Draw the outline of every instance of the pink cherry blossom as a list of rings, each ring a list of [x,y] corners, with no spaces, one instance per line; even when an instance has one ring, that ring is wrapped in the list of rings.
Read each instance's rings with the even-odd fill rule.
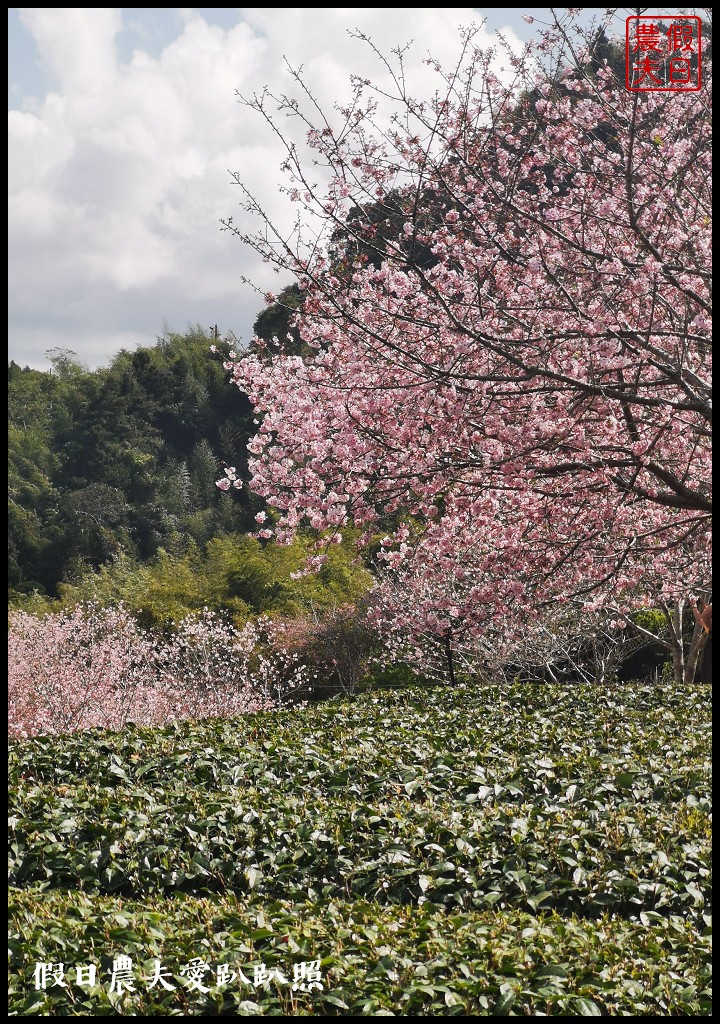
[[[492,76],[490,55],[467,34],[452,91],[439,87],[437,101],[423,104],[404,91],[405,77],[396,75],[403,131],[376,125],[372,91],[361,88],[339,138],[324,124],[308,136],[314,159],[335,173],[324,191],[279,122],[271,122],[288,147],[288,167],[303,194],[307,212],[336,240],[332,252],[318,244],[322,230],[299,237],[296,251],[268,242],[267,224],[241,238],[275,266],[302,279],[304,300],[294,323],[312,354],[304,358],[258,352],[231,364],[232,379],[250,398],[262,422],[250,447],[250,487],[277,511],[277,533],[286,540],[303,525],[332,534],[348,524],[381,535],[381,588],[414,575],[423,600],[385,606],[412,630],[462,628],[477,635],[500,625],[508,635],[537,611],[573,599],[597,609],[608,603],[626,610],[650,601],[676,601],[710,581],[711,449],[711,176],[710,115],[711,60],[704,60],[703,86],[698,92],[630,93],[609,66],[595,73],[573,65],[572,25],[547,30],[520,60],[512,87]],[[379,232],[371,217],[351,219],[337,197],[349,183],[356,208],[391,195],[399,214]],[[413,523],[410,536],[388,533],[388,519]],[[546,69],[552,52],[563,81],[548,83]]]
[[[282,626],[264,616],[238,629],[210,610],[181,620],[169,636],[143,631],[123,608],[100,609],[92,605],[42,617],[20,612],[11,614],[8,649],[9,736],[20,739],[39,734],[59,734],[92,727],[119,729],[128,722],[150,726],[187,718],[222,717],[276,708],[307,691],[315,676],[296,653],[285,650]]]

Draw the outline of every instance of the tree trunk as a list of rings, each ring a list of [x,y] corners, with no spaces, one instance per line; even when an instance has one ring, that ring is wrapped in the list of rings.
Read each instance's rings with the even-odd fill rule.
[[[712,661],[712,635],[696,624],[686,662],[685,671],[685,683],[693,683],[699,675],[699,681],[707,684],[711,683]]]
[[[670,649],[672,658],[674,682],[679,686],[686,683],[686,664],[683,635],[683,615],[685,603],[684,599],[679,599],[670,610],[665,604],[662,608],[668,627]]]
[[[454,667],[451,643],[451,634],[448,629],[444,639],[446,658],[448,667],[449,681],[450,686],[454,687],[456,682],[455,679]]]

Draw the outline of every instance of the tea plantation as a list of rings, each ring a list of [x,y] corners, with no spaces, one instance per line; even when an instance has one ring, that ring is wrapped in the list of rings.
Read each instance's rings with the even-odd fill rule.
[[[710,700],[706,689],[662,687],[564,688],[543,686],[423,688],[378,692],[297,710],[118,733],[95,731],[15,743],[11,748],[10,1007],[11,1015],[422,1015],[698,1016],[710,1014]]]

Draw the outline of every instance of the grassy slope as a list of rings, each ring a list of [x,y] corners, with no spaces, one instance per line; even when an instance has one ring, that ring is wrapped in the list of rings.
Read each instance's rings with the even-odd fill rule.
[[[700,688],[563,689],[546,686],[419,690],[377,694],[293,712],[114,734],[96,732],[16,744],[11,757],[13,816],[11,1009],[21,1015],[244,1015],[422,1014],[696,1015],[709,1013],[709,696]],[[238,983],[217,989],[213,971],[224,962],[252,977],[254,964],[279,969],[292,982],[293,963],[321,958],[324,990],[303,993],[275,981],[264,989]],[[112,958],[122,953],[132,956],[140,976],[161,959],[177,989],[148,991],[144,983],[120,999],[106,991]],[[64,962],[71,986],[35,993],[32,978],[36,961]],[[212,967],[203,978],[208,994],[190,990],[179,971],[195,956]],[[70,966],[96,963],[103,983],[91,991],[76,987]]]

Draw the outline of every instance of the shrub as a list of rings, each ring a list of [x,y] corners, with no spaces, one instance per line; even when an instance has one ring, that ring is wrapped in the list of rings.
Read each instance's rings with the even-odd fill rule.
[[[11,614],[8,655],[10,737],[22,738],[40,734],[59,734],[92,727],[119,729],[129,722],[145,725],[160,725],[180,719],[227,716],[271,708],[293,699],[310,685],[313,674],[296,655],[285,651],[278,639],[280,630],[268,619],[255,620],[238,629],[210,610],[183,618],[170,633],[143,631],[125,608],[103,609],[93,604],[76,606],[71,611],[39,617],[21,611]]]

